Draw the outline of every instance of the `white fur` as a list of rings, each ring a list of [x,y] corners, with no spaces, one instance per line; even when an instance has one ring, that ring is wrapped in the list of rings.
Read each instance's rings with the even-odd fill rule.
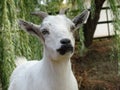
[[[38,29],[38,33],[41,32],[42,29],[48,29],[50,34],[48,35],[43,35],[43,37],[45,40],[43,43],[44,47],[44,51],[42,60],[38,61],[30,61],[26,62],[25,59],[21,58],[21,61],[25,61],[25,63],[21,65],[16,68],[12,74],[10,82],[10,85],[8,90],[78,90],[78,87],[77,82],[75,78],[71,69],[71,64],[70,59],[72,55],[72,53],[70,52],[68,52],[64,55],[60,55],[56,50],[61,47],[61,45],[60,40],[65,38],[70,39],[72,45],[74,48],[75,41],[73,37],[73,33],[70,30],[70,26],[74,25],[74,23],[65,16],[63,15],[59,15],[55,16],[48,16],[44,19],[42,23]],[[32,24],[31,26],[33,26]],[[17,64],[19,65],[19,63]],[[20,61],[20,58],[19,59]]]

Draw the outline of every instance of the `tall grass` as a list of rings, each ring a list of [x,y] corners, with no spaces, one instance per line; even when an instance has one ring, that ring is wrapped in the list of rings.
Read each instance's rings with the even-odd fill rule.
[[[29,59],[40,59],[41,57],[41,52],[42,48],[41,45],[38,40],[34,37],[21,30],[20,31],[17,24],[17,20],[20,18],[35,22],[37,23],[38,20],[34,20],[34,17],[31,17],[29,13],[32,11],[34,11],[34,9],[37,3],[37,1],[31,0],[31,2],[28,0],[0,0],[0,22],[1,20],[0,27],[0,77],[2,84],[2,86],[3,90],[7,90],[9,83],[9,79],[12,72],[15,67],[15,63],[14,63],[16,56],[24,56]]]
[[[14,17],[12,17],[12,15],[14,12],[14,5],[15,5],[13,0],[2,0],[4,1],[0,1],[0,5],[1,3],[0,7],[1,5],[2,6],[0,11],[2,11],[1,16],[1,23],[0,27],[1,25],[0,33],[1,31],[0,39],[1,49],[0,66],[1,80],[3,88],[3,90],[7,90],[8,85],[9,81],[9,77],[12,71],[15,66],[14,61],[15,54],[14,52],[14,48],[12,40],[12,35],[11,31],[13,30],[12,26],[13,26],[11,18],[13,18],[14,21],[16,17],[14,13]],[[8,10],[8,6],[12,8],[10,8]],[[9,12],[9,16],[8,14]]]

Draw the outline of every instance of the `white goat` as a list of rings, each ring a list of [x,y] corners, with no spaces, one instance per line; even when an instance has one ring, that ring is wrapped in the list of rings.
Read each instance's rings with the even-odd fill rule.
[[[21,28],[28,32],[36,35],[42,42],[44,46],[43,58],[39,61],[27,61],[26,59],[22,58],[21,57],[21,61],[25,61],[25,63],[21,65],[19,65],[13,72],[10,81],[10,85],[8,90],[78,90],[78,87],[77,82],[75,78],[71,69],[71,64],[70,59],[73,53],[74,49],[75,41],[73,36],[74,30],[78,29],[79,27],[85,20],[87,18],[88,12],[86,9],[83,13],[77,16],[72,20],[68,19],[65,15],[61,14],[55,16],[51,15],[46,14],[48,13],[42,12],[35,12],[31,14],[41,17],[42,17],[43,21],[41,25],[36,25],[27,21],[19,20],[19,24]]]

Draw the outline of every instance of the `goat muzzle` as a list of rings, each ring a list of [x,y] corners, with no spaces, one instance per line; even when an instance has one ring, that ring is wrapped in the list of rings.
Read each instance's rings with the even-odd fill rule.
[[[73,53],[74,48],[73,47],[71,44],[64,44],[66,45],[62,45],[58,50],[57,48],[57,53],[58,51],[60,55],[63,55],[69,52]]]

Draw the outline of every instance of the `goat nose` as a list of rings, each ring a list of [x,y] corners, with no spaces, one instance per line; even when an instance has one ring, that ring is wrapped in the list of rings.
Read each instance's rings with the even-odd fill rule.
[[[66,38],[61,40],[60,39],[61,44],[70,44],[70,40]]]

